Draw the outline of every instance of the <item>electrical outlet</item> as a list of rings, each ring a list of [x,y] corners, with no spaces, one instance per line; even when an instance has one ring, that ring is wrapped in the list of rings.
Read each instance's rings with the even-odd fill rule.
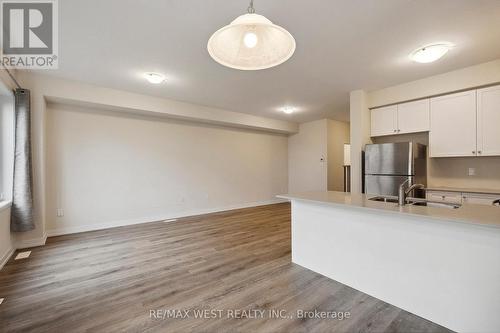
[[[468,168],[468,176],[475,176],[476,174],[476,169],[474,168]]]
[[[57,218],[58,217],[62,217],[64,216],[64,212],[62,208],[58,208],[56,211]]]

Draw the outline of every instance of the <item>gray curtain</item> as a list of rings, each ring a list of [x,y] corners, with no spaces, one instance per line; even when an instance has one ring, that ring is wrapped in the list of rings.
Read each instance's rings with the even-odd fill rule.
[[[15,149],[14,168],[13,191],[13,196],[11,214],[11,231],[19,232],[31,230],[35,228],[33,217],[32,163],[31,148],[31,127],[30,104],[30,91],[25,89],[15,89]]]

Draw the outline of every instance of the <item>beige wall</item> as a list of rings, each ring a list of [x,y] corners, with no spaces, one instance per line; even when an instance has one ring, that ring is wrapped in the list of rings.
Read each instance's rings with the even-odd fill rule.
[[[350,137],[350,128],[349,123],[332,120],[327,120],[327,140],[328,162],[328,191],[343,191],[344,187],[343,180],[344,143],[349,143]]]
[[[47,111],[47,210],[47,231],[49,235],[108,227],[118,225],[158,220],[260,203],[275,202],[275,195],[287,192],[287,139],[284,135],[199,124],[63,105],[49,105]],[[56,208],[64,209],[64,217],[56,217]]]
[[[328,170],[327,165],[327,119],[300,124],[298,133],[290,136],[288,140],[288,158],[289,192],[314,191],[327,191],[327,185]]]
[[[350,92],[350,133],[351,155],[351,193],[362,193],[362,152],[364,149],[365,145],[371,143],[370,134],[370,111],[368,107],[368,96],[366,92],[362,90],[358,90]]]
[[[12,253],[14,249],[14,240],[11,236],[10,229],[10,208],[6,208],[4,209],[0,209],[0,269],[9,258]]]
[[[498,190],[500,193],[500,157],[462,157],[458,158],[428,158],[427,162],[428,182],[428,187],[453,187],[462,188]],[[373,138],[374,143],[401,142],[412,141],[428,145],[428,133],[417,133],[411,134],[381,137]],[[468,168],[476,168],[476,176],[468,176]]]
[[[372,108],[378,106],[396,103],[416,99],[448,93],[461,90],[474,88],[476,87],[500,83],[500,59],[497,60],[472,66],[438,75],[390,87],[374,91],[370,91],[367,96],[368,107]]]

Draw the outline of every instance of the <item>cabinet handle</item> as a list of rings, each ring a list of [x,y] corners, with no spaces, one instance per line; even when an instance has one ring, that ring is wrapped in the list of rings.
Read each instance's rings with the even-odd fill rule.
[[[482,151],[478,151],[478,154],[482,154]]]
[[[394,129],[394,133],[398,132],[396,131],[398,130]]]
[[[476,154],[476,151],[472,151],[472,154]]]
[[[397,129],[398,133],[402,130],[398,129],[398,131]]]

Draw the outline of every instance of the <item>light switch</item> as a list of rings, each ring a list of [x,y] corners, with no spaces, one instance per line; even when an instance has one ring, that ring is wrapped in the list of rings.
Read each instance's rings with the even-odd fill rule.
[[[476,174],[476,169],[474,168],[468,168],[468,175],[471,176],[475,176]]]

